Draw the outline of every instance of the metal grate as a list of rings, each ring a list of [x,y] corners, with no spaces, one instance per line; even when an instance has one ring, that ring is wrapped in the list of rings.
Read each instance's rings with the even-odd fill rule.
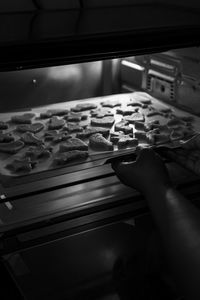
[[[147,78],[146,87],[147,90],[153,92],[152,84],[152,80],[153,78],[158,80],[162,80],[163,84],[163,91],[161,88],[160,93],[162,94],[164,93],[165,87],[165,83],[169,86],[170,84],[170,92],[169,94],[170,100],[175,100],[175,83],[173,82],[168,81],[163,79],[164,78],[160,78],[151,74],[148,74]]]
[[[147,78],[147,90],[150,91],[151,91],[151,75],[148,75]]]
[[[171,83],[171,88],[170,95],[170,99],[173,100],[175,99],[175,87],[174,83]]]

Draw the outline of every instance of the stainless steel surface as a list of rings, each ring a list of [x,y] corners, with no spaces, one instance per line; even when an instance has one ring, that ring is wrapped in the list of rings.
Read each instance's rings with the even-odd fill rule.
[[[0,60],[0,64],[1,68],[19,69],[29,67],[43,66],[102,59],[110,57],[123,56],[162,51],[174,48],[195,45],[199,44],[199,10],[194,10],[190,4],[186,10],[179,2],[179,9],[177,9],[177,5],[170,3],[164,5],[162,1],[146,3],[133,2],[132,5],[125,5],[99,8],[97,7],[87,8],[82,0],[82,8],[72,9],[65,9],[56,4],[49,11],[48,7],[37,7],[35,10],[27,12],[21,11],[16,11],[5,14],[0,14],[0,23],[1,27],[0,36],[1,55]]]
[[[65,102],[70,100],[94,97],[102,95],[102,80],[101,82],[102,74],[102,62],[100,61],[94,62],[54,67],[5,72],[0,72],[0,82],[1,80],[0,97],[2,100],[0,103],[0,111],[25,110],[35,107],[53,104],[56,102]]]
[[[110,218],[115,212],[114,207],[119,207],[119,214],[125,212],[124,210],[129,203],[132,203],[132,209],[138,210],[138,203],[140,203],[140,208],[147,207],[141,196],[138,192],[121,184],[114,174],[112,172],[110,176],[96,180],[91,178],[88,182],[78,184],[78,182],[71,186],[64,187],[47,192],[27,196],[15,201],[2,203],[0,205],[0,233],[18,229],[31,225],[34,226],[42,222],[47,225],[51,225],[55,218],[64,217],[73,218],[74,214],[79,215],[83,213],[87,218],[82,222],[93,222],[94,220],[91,213],[100,212],[100,219],[104,219],[106,215],[105,213],[110,207]],[[169,170],[171,178],[175,185],[180,185],[185,189],[189,188],[188,194],[194,194],[196,184],[199,188],[198,179],[195,175],[176,164],[170,163],[167,166]],[[111,170],[110,164],[102,167]]]
[[[4,231],[9,228],[18,227],[25,224],[39,222],[44,219],[49,220],[58,216],[72,213],[76,211],[82,211],[89,207],[96,207],[118,201],[124,201],[124,195],[125,193],[127,198],[132,196],[136,193],[132,189],[120,184],[118,179],[114,176],[99,180],[91,180],[87,183],[79,184],[70,187],[62,188],[52,191],[22,198],[18,201],[10,202],[5,202],[4,204],[0,204],[0,218],[1,222],[0,231]]]

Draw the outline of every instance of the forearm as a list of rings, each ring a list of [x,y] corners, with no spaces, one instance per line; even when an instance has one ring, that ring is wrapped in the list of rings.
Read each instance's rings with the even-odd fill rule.
[[[178,192],[169,186],[167,187],[159,187],[153,191],[147,193],[146,197],[155,220],[161,233],[167,256],[172,269],[179,285],[184,292],[184,296],[188,299],[192,300],[200,299],[200,211],[192,204],[188,201]]]

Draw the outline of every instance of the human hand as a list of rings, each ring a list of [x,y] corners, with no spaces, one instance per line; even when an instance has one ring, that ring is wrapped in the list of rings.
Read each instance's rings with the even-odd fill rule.
[[[167,170],[164,164],[158,154],[157,154],[152,150],[148,149],[144,149],[140,151],[140,152],[136,162],[127,163],[119,162],[112,163],[112,167],[116,173],[117,177],[119,178],[121,182],[128,186],[129,186],[138,190],[144,194],[148,194],[150,192],[159,188],[165,187],[170,185],[170,181]]]
[[[200,175],[200,134],[199,134],[197,135],[196,135],[187,141],[183,143],[182,142],[181,148],[176,150],[170,151],[168,152],[168,156],[188,169],[192,171],[198,175]]]

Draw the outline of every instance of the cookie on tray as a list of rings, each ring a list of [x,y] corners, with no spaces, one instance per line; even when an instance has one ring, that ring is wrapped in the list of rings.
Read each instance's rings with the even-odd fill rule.
[[[108,141],[104,136],[103,138],[103,135],[99,133],[98,133],[91,135],[89,138],[89,144],[92,149],[102,151],[100,150],[105,151],[113,150],[114,148],[112,142]]]
[[[101,102],[101,104],[104,108],[105,107],[113,108],[117,106],[121,106],[121,102],[117,100],[108,100]]]
[[[14,159],[11,163],[7,164],[6,168],[7,168],[14,172],[24,171],[26,172],[30,172],[34,167],[37,163],[36,161],[30,161],[32,160],[28,157],[26,158],[18,158]]]
[[[9,128],[9,126],[6,122],[0,121],[0,130],[5,130]]]
[[[148,121],[146,122],[146,126],[147,130],[152,130],[156,128],[160,125],[160,121],[158,120],[151,120],[153,121]]]
[[[121,149],[129,147],[137,147],[138,145],[138,139],[136,138],[132,138],[128,135],[126,135],[122,137],[118,140],[117,145],[119,149]]]
[[[141,106],[142,108],[142,105],[139,101],[131,100],[127,103],[127,106],[131,106],[140,108]]]
[[[163,114],[159,111],[157,110],[149,110],[151,111],[147,111],[146,114],[147,117],[159,116]]]
[[[70,112],[69,114],[64,117],[64,119],[68,121],[68,122],[72,122],[73,124],[73,122],[77,123],[81,121],[87,120],[88,116],[85,112],[85,115],[84,113],[74,112]]]
[[[50,109],[45,112],[40,113],[40,117],[41,119],[45,119],[50,118],[54,116],[63,116],[68,114],[69,112],[69,110],[65,109]]]
[[[9,143],[0,143],[0,152],[11,154],[15,154],[16,153],[24,147],[24,142],[20,140],[16,140],[18,141],[14,141]]]
[[[44,133],[44,137],[45,141],[50,141],[54,143],[58,143],[62,141],[64,141],[72,137],[72,136],[67,133],[68,132],[63,131],[53,130],[49,130]]]
[[[144,115],[138,112],[134,113],[132,115],[124,117],[124,120],[130,123],[130,124],[134,124],[136,122],[144,122],[145,120],[145,119]]]
[[[100,133],[105,137],[107,137],[109,134],[110,130],[106,128],[98,127],[87,127],[84,131],[76,134],[76,137],[81,139],[85,139],[90,137],[93,134]]]
[[[128,136],[126,135],[125,134],[125,133],[121,131],[117,132],[110,132],[110,141],[114,144],[118,144],[116,143],[120,140],[118,139],[125,137],[123,136]],[[128,135],[129,137],[131,136],[129,135]]]
[[[126,134],[130,134],[133,133],[133,128],[129,126],[129,122],[125,120],[121,120],[121,121],[115,124],[115,131],[122,131]]]
[[[139,131],[145,131],[143,132],[147,131],[147,128],[145,123],[143,122],[136,121],[134,124],[135,129]]]
[[[72,150],[73,151],[69,151],[61,153],[57,153],[54,158],[54,163],[61,166],[66,164],[72,161],[78,161],[82,159],[86,159],[88,156],[88,151]]]
[[[107,108],[101,108],[93,110],[89,113],[91,113],[91,117],[100,118],[102,118],[110,116],[114,116],[114,113],[110,110]]]
[[[15,115],[11,117],[11,121],[12,123],[23,124],[30,124],[32,123],[32,119],[36,116],[35,115],[34,113],[26,113],[22,115]]]
[[[4,133],[0,132],[0,143],[8,143],[13,141],[16,139],[9,133]]]
[[[81,140],[77,138],[71,138],[64,142],[65,143],[60,144],[59,149],[60,152],[64,152],[68,151],[77,150],[87,151],[88,149],[88,145],[84,142]]]
[[[61,130],[66,131],[70,133],[74,133],[81,132],[83,131],[83,127],[76,123],[67,123],[63,129]]]
[[[41,158],[49,158],[51,155],[52,151],[52,147],[47,147],[43,145],[39,145],[37,146],[31,146],[27,149],[25,153],[25,157],[29,157],[33,160],[37,160]]]
[[[123,108],[125,109],[119,108],[117,108],[116,113],[119,114],[120,114],[124,116],[131,115],[134,113],[139,111],[139,108],[137,107],[131,107],[127,108]]]
[[[65,124],[65,120],[62,118],[56,117],[58,116],[54,116],[50,118],[48,125],[48,129],[51,130],[61,129]]]
[[[97,118],[91,119],[91,125],[94,126],[99,127],[97,126],[102,127],[112,127],[112,125],[113,125],[115,121],[114,117],[110,116],[106,116],[108,117],[101,118]]]
[[[20,132],[24,132],[22,133],[28,132],[37,133],[43,130],[44,128],[44,124],[37,122],[39,123],[27,124],[21,124],[16,126],[16,130]]]
[[[43,140],[39,138],[32,133],[31,132],[27,132],[23,134],[22,133],[21,140],[27,145],[39,145],[43,144]]]
[[[79,103],[81,104],[77,104],[75,107],[71,108],[71,111],[76,112],[80,112],[89,110],[96,109],[97,107],[97,105],[93,103]]]

